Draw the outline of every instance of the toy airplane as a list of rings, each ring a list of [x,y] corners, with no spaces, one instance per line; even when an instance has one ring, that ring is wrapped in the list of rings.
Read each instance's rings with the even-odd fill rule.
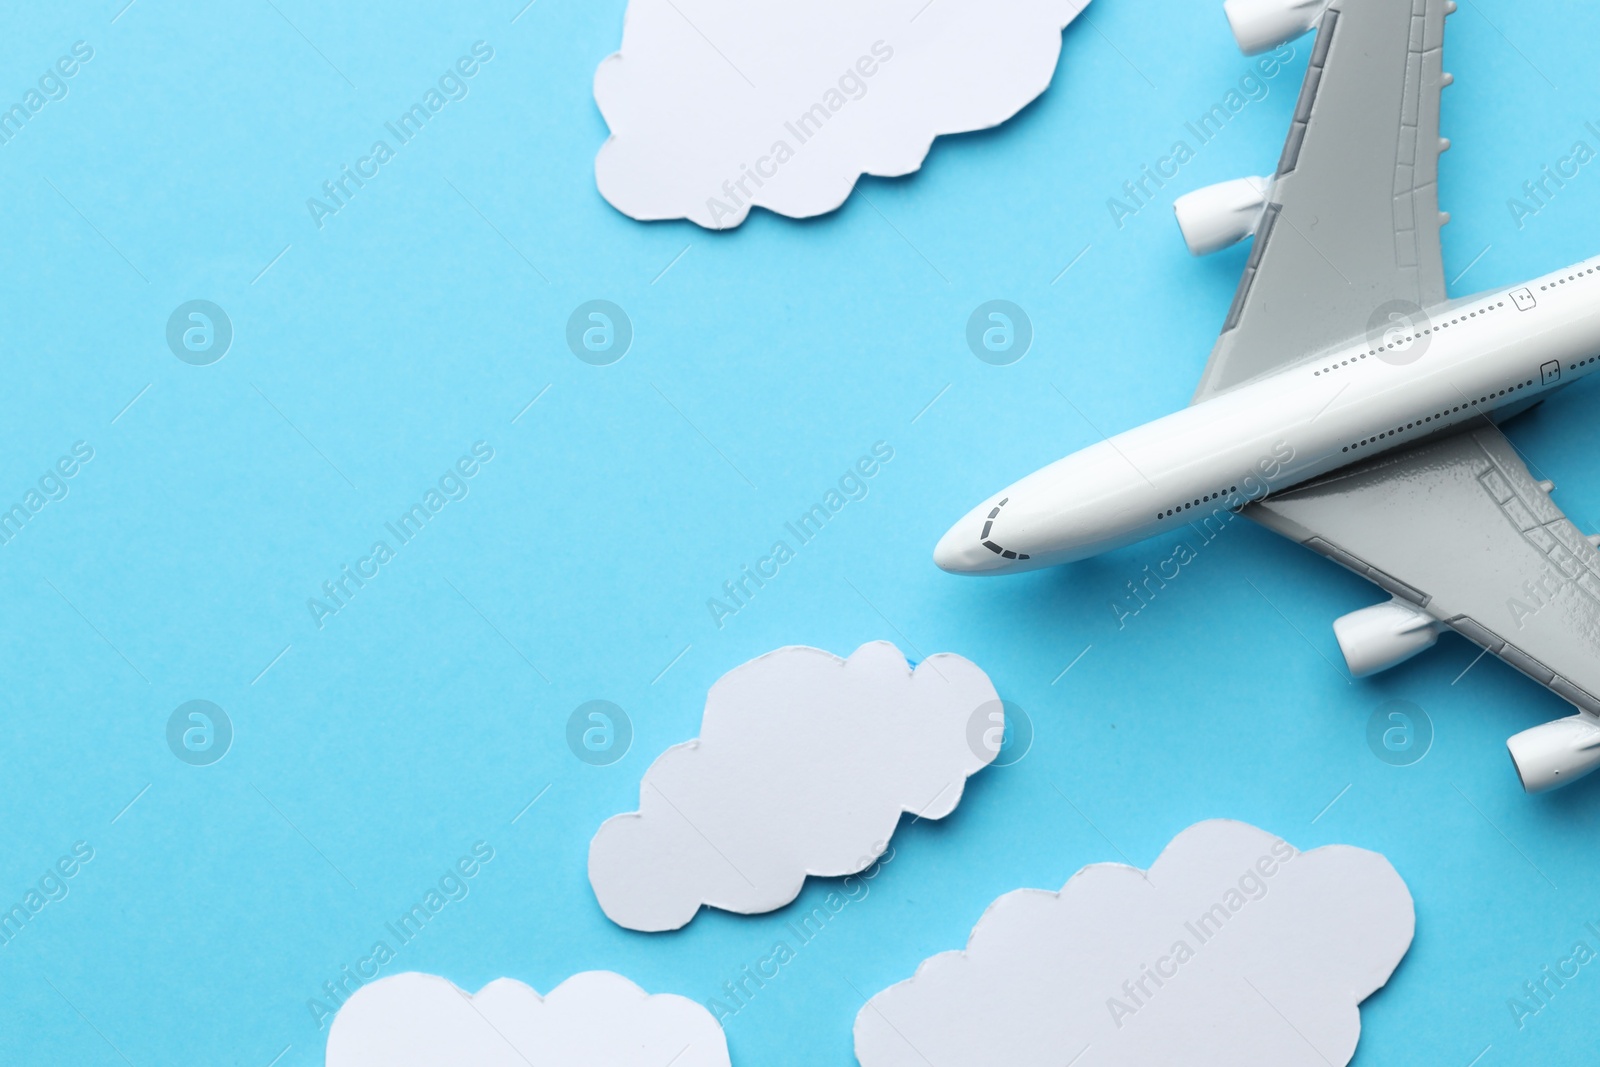
[[[1432,646],[1443,629],[1453,629],[1578,707],[1579,714],[1521,732],[1507,743],[1523,785],[1531,793],[1553,788],[1600,767],[1600,552],[1551,501],[1552,484],[1535,479],[1497,425],[1600,367],[1600,258],[1523,284],[1461,300],[1448,300],[1443,274],[1437,189],[1440,89],[1453,80],[1440,67],[1448,0],[1227,0],[1226,11],[1242,50],[1261,53],[1316,27],[1315,47],[1276,176],[1225,183],[1180,198],[1174,206],[1187,243],[1197,255],[1255,236],[1244,277],[1190,408],[1083,449],[1019,481],[973,510],[941,539],[933,557],[943,570],[968,574],[1012,573],[1082,559],[1234,510],[1373,581],[1394,599],[1339,619],[1333,627],[1353,675],[1385,670]]]

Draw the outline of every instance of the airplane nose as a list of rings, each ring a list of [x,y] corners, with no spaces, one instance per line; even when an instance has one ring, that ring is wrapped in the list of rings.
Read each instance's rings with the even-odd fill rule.
[[[1007,562],[984,547],[979,536],[981,521],[975,513],[968,515],[946,532],[935,547],[933,555],[935,564],[944,571],[955,574],[978,574],[994,571]]]
[[[944,571],[957,574],[970,572],[970,568],[968,546],[971,542],[970,537],[962,536],[962,524],[958,524],[945,533],[936,545],[933,555],[935,564]]]

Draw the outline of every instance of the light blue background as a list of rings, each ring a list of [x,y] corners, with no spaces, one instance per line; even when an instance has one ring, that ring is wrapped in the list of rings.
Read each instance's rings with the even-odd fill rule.
[[[767,951],[789,917],[705,914],[674,936],[631,935],[603,919],[585,880],[586,844],[605,816],[630,809],[652,756],[696,733],[706,687],[737,663],[790,642],[846,653],[872,638],[971,656],[1037,725],[1027,758],[974,779],[958,812],[941,824],[901,825],[891,866],[726,1027],[736,1064],[847,1064],[860,1001],[963,939],[990,900],[1016,887],[1058,887],[1082,864],[1123,858],[1146,866],[1183,826],[1217,815],[1258,823],[1304,848],[1344,841],[1387,854],[1416,895],[1417,941],[1392,982],[1363,1008],[1362,1063],[1511,1065],[1591,1057],[1600,975],[1587,969],[1519,1033],[1506,1002],[1600,918],[1600,781],[1535,799],[1520,791],[1502,740],[1567,708],[1495,661],[1455,639],[1386,677],[1350,682],[1328,624],[1382,594],[1305,551],[1238,522],[1120,631],[1108,603],[1173,546],[1150,542],[1073,568],[990,582],[950,578],[930,564],[936,537],[975,501],[1048,460],[1185,404],[1228,306],[1246,251],[1191,261],[1169,217],[1172,196],[1211,181],[1269,171],[1277,158],[1308,51],[1120,231],[1105,204],[1247,72],[1216,3],[1100,1],[1067,33],[1061,69],[1046,95],[1001,130],[942,140],[912,179],[866,182],[838,214],[803,224],[761,213],[730,234],[624,219],[595,193],[591,160],[607,132],[590,96],[594,65],[618,45],[624,2],[520,1],[345,6],[289,0],[9,3],[0,44],[0,99],[9,104],[78,39],[96,56],[0,153],[3,400],[0,499],[9,507],[78,439],[96,456],[0,554],[6,759],[0,794],[0,900],[14,902],[78,839],[97,855],[0,955],[0,1062],[321,1064],[324,1040],[306,1004],[479,839],[496,857],[388,969],[436,972],[469,989],[509,975],[543,990],[594,967],[702,1001]],[[1519,231],[1506,202],[1600,120],[1593,51],[1600,13],[1576,0],[1466,0],[1449,27],[1442,183],[1447,273],[1457,295],[1552,270],[1600,250],[1600,162]],[[1600,519],[1595,390],[1580,385],[1510,430],[1581,527]],[[480,38],[496,55],[442,113],[319,232],[303,203]],[[720,630],[705,604],[877,440],[896,456],[826,530]],[[496,458],[320,632],[305,605],[477,440]],[[971,309],[991,297],[1017,301],[1037,329],[1028,357],[1003,369],[975,360],[962,338]],[[637,734],[627,757],[605,769],[579,763],[563,739],[571,709],[599,697],[628,709]],[[228,356],[209,368],[181,364],[164,345],[167,315],[193,297],[224,306],[237,332]],[[595,369],[565,349],[567,315],[592,297],[624,305],[638,334],[624,361]],[[226,759],[201,769],[177,761],[164,740],[171,710],[196,697],[223,705],[237,732]],[[1367,748],[1367,718],[1391,698],[1425,708],[1438,736],[1421,764],[1396,769]],[[830,887],[812,882],[796,907],[809,910]]]

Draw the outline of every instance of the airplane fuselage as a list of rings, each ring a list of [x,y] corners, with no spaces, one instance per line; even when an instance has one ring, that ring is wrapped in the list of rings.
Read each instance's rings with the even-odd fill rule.
[[[1424,310],[1327,352],[1083,449],[1024,478],[973,509],[942,538],[935,551],[936,564],[954,573],[999,574],[1046,567],[1093,556],[1233,508],[1446,429],[1522,408],[1600,367],[1600,264],[1600,257],[1534,281]]]

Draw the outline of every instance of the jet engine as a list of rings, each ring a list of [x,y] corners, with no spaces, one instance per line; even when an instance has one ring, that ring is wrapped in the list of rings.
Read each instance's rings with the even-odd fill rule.
[[[1300,36],[1314,27],[1329,4],[1329,0],[1225,0],[1224,8],[1240,48],[1247,55],[1254,55],[1269,51]]]
[[[1366,677],[1394,667],[1433,646],[1445,626],[1430,615],[1403,601],[1397,599],[1346,615],[1334,622],[1334,631],[1351,673],[1356,677]]]
[[[1178,197],[1174,204],[1174,212],[1190,252],[1196,256],[1202,256],[1231,246],[1254,234],[1264,215],[1271,183],[1267,178],[1251,177],[1215,184]]]
[[[1509,739],[1507,746],[1525,792],[1539,793],[1567,784],[1595,770],[1600,764],[1600,718],[1583,713],[1527,729]]]

